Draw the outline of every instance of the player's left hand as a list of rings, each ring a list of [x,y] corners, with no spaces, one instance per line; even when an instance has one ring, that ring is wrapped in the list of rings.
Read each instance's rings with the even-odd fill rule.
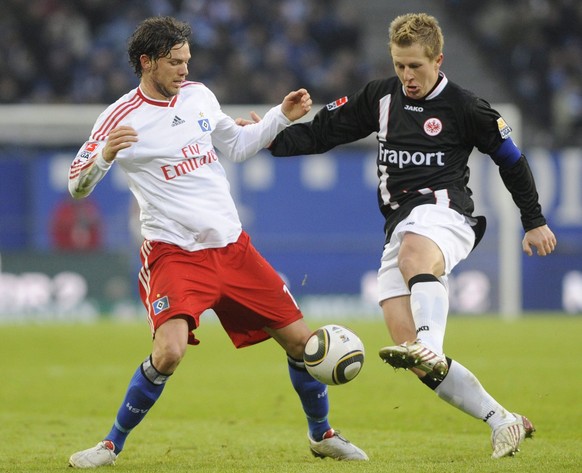
[[[310,95],[307,90],[302,88],[296,91],[292,91],[283,99],[282,106],[282,110],[285,115],[290,121],[294,121],[306,115],[311,110],[312,102]]]
[[[545,225],[532,229],[525,233],[522,243],[523,251],[529,256],[533,256],[533,251],[532,247],[535,247],[539,256],[546,256],[553,252],[557,244],[556,237],[547,225]]]

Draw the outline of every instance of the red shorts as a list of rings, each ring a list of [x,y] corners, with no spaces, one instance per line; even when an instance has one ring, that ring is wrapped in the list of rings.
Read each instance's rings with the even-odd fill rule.
[[[187,316],[192,331],[199,326],[200,316],[206,309],[213,309],[234,345],[238,348],[254,344],[270,338],[264,327],[275,329],[282,328],[302,318],[302,314],[281,277],[253,246],[248,235],[243,231],[237,241],[222,248],[205,249],[192,252],[186,251],[174,245],[155,241],[144,241],[141,250],[142,267],[139,274],[139,286],[141,299],[148,312],[148,319],[153,335],[159,326],[169,319],[178,316]],[[198,344],[192,332],[189,338],[189,344]]]

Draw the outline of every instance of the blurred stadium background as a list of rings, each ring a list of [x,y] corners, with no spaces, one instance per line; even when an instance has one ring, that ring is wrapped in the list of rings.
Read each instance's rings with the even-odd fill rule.
[[[91,320],[104,316],[133,319],[144,315],[137,297],[138,246],[135,207],[121,174],[115,168],[88,199],[73,202],[66,190],[67,168],[101,110],[138,83],[127,63],[126,40],[140,20],[151,15],[172,15],[192,23],[194,34],[190,78],[208,84],[232,117],[247,116],[250,110],[264,111],[295,87],[307,87],[320,105],[352,92],[371,79],[392,73],[386,44],[388,24],[396,14],[423,10],[438,17],[445,32],[445,74],[495,104],[515,130],[515,138],[530,160],[538,185],[543,209],[559,239],[558,251],[549,258],[527,258],[521,255],[519,218],[488,157],[472,155],[472,181],[479,212],[489,217],[489,233],[469,260],[458,267],[451,279],[452,311],[465,314],[500,313],[509,318],[542,310],[582,314],[582,30],[582,4],[577,0],[466,0],[402,1],[372,0],[126,0],[3,0],[0,6],[0,182],[0,323],[64,320]],[[264,153],[239,166],[225,163],[244,224],[259,249],[287,279],[294,294],[310,317],[378,316],[373,283],[383,243],[382,220],[376,205],[375,141],[371,139],[316,157],[277,160]]]

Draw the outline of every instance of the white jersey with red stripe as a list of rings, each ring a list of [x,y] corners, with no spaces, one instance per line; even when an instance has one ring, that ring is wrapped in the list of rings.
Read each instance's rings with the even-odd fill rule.
[[[138,132],[138,142],[118,153],[114,161],[126,173],[130,189],[139,203],[142,236],[146,239],[175,244],[188,251],[225,246],[236,241],[241,232],[241,223],[230,191],[230,187],[216,150],[229,159],[235,161],[242,161],[254,155],[271,142],[278,132],[290,123],[281,110],[281,106],[273,107],[259,123],[242,127],[237,125],[232,118],[223,113],[215,95],[201,83],[185,82],[179,94],[169,102],[148,98],[138,86],[106,109],[98,118],[93,128],[90,139],[82,146],[70,168],[69,179],[69,191],[74,198],[86,197],[112,166],[104,160],[101,152],[111,130],[120,125],[132,126]]]

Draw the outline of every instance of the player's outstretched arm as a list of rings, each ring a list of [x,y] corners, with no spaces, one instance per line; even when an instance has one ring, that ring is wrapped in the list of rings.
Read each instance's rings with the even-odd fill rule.
[[[523,251],[529,256],[533,255],[533,247],[535,247],[539,256],[546,256],[553,252],[557,244],[556,237],[547,225],[543,225],[532,229],[526,232],[522,242]]]
[[[258,153],[261,149],[270,146],[275,136],[292,122],[304,116],[311,110],[312,102],[310,95],[305,88],[288,93],[279,106],[271,108],[262,119],[256,112],[251,112],[251,120],[240,118],[234,119],[228,117],[218,124],[213,133],[213,145],[233,162],[241,162]]]

